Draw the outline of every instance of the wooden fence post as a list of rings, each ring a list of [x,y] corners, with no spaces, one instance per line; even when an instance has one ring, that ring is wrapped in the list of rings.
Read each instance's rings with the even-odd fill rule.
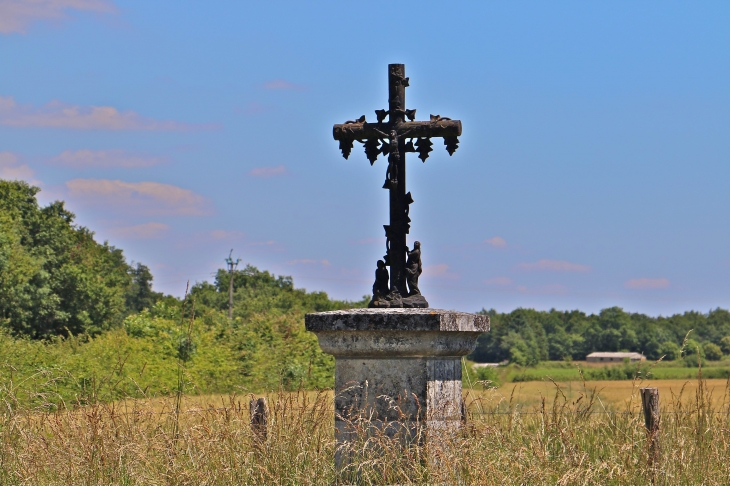
[[[266,399],[266,398],[251,399],[250,406],[251,426],[255,435],[264,440],[267,438],[267,428],[269,416],[269,410]]]
[[[640,390],[645,422],[645,426],[647,430],[647,434],[649,453],[649,465],[652,466],[658,461],[660,451],[659,442],[659,424],[660,420],[659,409],[659,393],[658,388],[641,388]]]

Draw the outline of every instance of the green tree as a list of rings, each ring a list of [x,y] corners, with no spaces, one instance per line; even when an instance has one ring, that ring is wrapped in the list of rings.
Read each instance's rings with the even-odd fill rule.
[[[602,330],[599,340],[601,346],[601,350],[614,352],[619,350],[622,337],[622,333],[619,329],[610,328]]]
[[[707,360],[714,361],[721,360],[723,356],[722,350],[721,350],[720,346],[710,342],[703,344],[703,349],[705,356]]]
[[[549,359],[554,360],[561,360],[572,357],[573,352],[573,336],[567,333],[563,327],[556,326],[552,332],[547,337],[548,341]]]
[[[725,354],[730,354],[730,312],[722,309],[715,309],[706,314],[693,311],[666,317],[653,317],[641,314],[630,314],[618,307],[604,309],[597,315],[588,315],[579,311],[538,311],[527,309],[519,309],[510,313],[501,314],[493,309],[479,311],[490,316],[492,326],[491,331],[479,337],[475,351],[470,355],[470,359],[482,362],[496,362],[523,354],[525,347],[520,344],[511,346],[518,341],[509,333],[516,332],[525,344],[531,357],[536,352],[542,359],[561,360],[570,354],[573,359],[584,359],[587,354],[594,351],[640,351],[653,360],[666,354],[668,359],[675,357],[677,346],[666,343],[681,343],[690,330],[693,338],[684,349],[684,355],[695,355],[686,362],[697,364],[697,348],[700,343],[711,342],[719,345]],[[534,363],[534,358],[519,358]],[[510,351],[514,347],[514,354]]]
[[[643,353],[648,359],[653,360],[659,359],[663,355],[661,352],[661,344],[653,337],[646,342],[642,350]]]
[[[730,336],[724,336],[720,341],[719,345],[721,349],[724,354],[730,354]]]
[[[684,346],[683,353],[686,357],[687,356],[695,355],[699,353],[701,357],[705,358],[704,351],[702,347],[699,342],[693,339],[687,339],[687,340]]]
[[[356,307],[365,307],[371,298],[367,295],[362,300],[354,302],[333,300],[324,292],[308,292],[303,289],[295,289],[291,276],[276,276],[267,271],[262,271],[248,264],[244,269],[234,271],[234,303],[233,314],[234,318],[247,319],[256,314],[267,313],[279,315],[291,312],[301,313],[310,312],[318,312]],[[214,284],[206,282],[196,283],[191,290],[191,295],[195,298],[198,311],[214,310],[221,311],[227,309],[230,273],[220,268],[216,275]]]
[[[138,262],[135,267],[133,263],[129,268],[128,272],[131,278],[131,283],[126,293],[125,298],[126,309],[128,313],[137,313],[145,309],[151,309],[154,305],[163,295],[152,290],[152,285],[153,277],[148,267]]]
[[[659,354],[665,356],[665,360],[673,361],[679,359],[681,354],[679,345],[672,341],[667,341],[662,343],[659,349]]]
[[[130,283],[128,268],[121,250],[94,241],[93,233],[86,228],[73,223],[74,215],[65,209],[62,202],[55,202],[40,208],[35,197],[40,190],[24,182],[0,181],[0,276],[0,323],[15,333],[37,338],[45,338],[56,335],[89,333],[96,334],[120,323],[124,316],[125,294]]]

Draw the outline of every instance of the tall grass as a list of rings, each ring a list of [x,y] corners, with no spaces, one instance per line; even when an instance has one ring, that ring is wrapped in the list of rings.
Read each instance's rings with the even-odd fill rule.
[[[74,406],[70,404],[50,409],[42,404],[22,406],[6,383],[2,391],[2,414],[0,418],[0,485],[218,485],[263,484],[302,485],[337,484],[339,478],[333,460],[337,446],[333,431],[332,393],[288,392],[282,390],[268,396],[271,415],[267,438],[263,440],[250,429],[249,396],[230,396],[202,406],[177,394],[156,400],[130,400]],[[624,410],[603,407],[600,392],[585,385],[577,399],[568,400],[557,382],[553,393],[530,411],[482,398],[470,399],[468,423],[457,435],[432,433],[428,440],[411,444],[407,449],[377,434],[352,445],[354,451],[379,451],[356,454],[346,473],[363,484],[617,484],[728,484],[730,480],[730,386],[726,385],[723,400],[713,400],[702,381],[690,402],[682,391],[662,398],[660,439],[662,453],[653,467],[648,467],[648,450],[638,391]]]

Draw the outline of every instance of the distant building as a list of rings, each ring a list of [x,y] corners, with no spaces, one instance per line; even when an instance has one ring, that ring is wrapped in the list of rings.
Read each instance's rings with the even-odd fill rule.
[[[634,352],[594,352],[586,355],[586,362],[601,362],[610,363],[623,362],[626,358],[631,362],[643,361],[647,358],[640,353]]]

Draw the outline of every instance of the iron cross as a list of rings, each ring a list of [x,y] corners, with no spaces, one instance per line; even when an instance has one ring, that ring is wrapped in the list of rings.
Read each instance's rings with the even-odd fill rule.
[[[432,114],[429,121],[415,121],[416,110],[405,109],[405,88],[409,86],[409,78],[405,77],[405,66],[401,64],[389,64],[388,69],[389,105],[387,110],[375,110],[377,123],[368,123],[364,115],[356,120],[334,125],[333,130],[334,139],[338,141],[345,160],[349,157],[355,140],[362,143],[367,157],[372,165],[380,154],[389,156],[384,188],[389,190],[390,206],[390,225],[384,225],[386,241],[385,265],[390,267],[389,294],[378,301],[375,285],[372,306],[381,307],[428,307],[424,298],[408,299],[416,294],[420,297],[417,285],[417,274],[413,282],[414,271],[420,274],[420,249],[417,263],[410,263],[414,259],[409,257],[406,236],[410,230],[409,205],[414,202],[410,192],[406,192],[406,168],[405,155],[409,152],[417,152],[424,163],[432,149],[431,137],[442,137],[450,156],[457,149],[462,129],[461,122]],[[405,286],[408,280],[410,290]],[[407,262],[414,267],[409,269]]]

